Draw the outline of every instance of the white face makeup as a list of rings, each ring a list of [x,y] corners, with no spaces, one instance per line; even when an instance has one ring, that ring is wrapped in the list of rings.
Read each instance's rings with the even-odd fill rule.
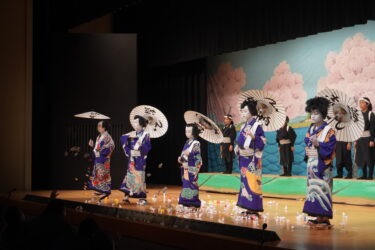
[[[322,116],[320,112],[316,110],[312,110],[311,115],[311,119],[312,123],[319,123],[323,120]]]
[[[247,106],[245,106],[245,107],[241,109],[241,119],[246,122],[247,121],[251,119],[252,117],[252,116]]]
[[[134,119],[133,123],[134,127],[137,132],[141,131],[143,128],[139,123],[139,119],[137,118],[138,119]]]
[[[194,138],[193,137],[193,132],[192,134],[193,128],[191,127],[186,127],[185,130],[185,134],[188,139]]]
[[[101,120],[97,125],[97,129],[100,134],[104,133],[105,131],[105,130],[102,126],[103,122]]]

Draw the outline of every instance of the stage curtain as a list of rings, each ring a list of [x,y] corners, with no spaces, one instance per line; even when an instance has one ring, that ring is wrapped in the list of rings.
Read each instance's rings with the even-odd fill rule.
[[[173,66],[154,69],[140,74],[140,83],[138,91],[139,104],[146,104],[155,106],[165,114],[168,120],[169,126],[167,133],[163,137],[156,139],[152,139],[152,148],[147,160],[147,171],[152,174],[147,180],[152,183],[179,184],[181,180],[179,166],[177,162],[178,157],[186,140],[185,133],[184,111],[193,110],[206,114],[206,81],[205,60],[198,60],[187,63],[184,63]],[[207,170],[207,145],[202,139],[201,141],[203,164],[201,171]],[[160,163],[164,165],[159,169]]]
[[[255,0],[249,1],[237,0],[227,1],[161,0],[159,1],[140,1],[132,7],[126,8],[114,14],[114,31],[119,32],[134,32],[138,34],[140,55],[144,63],[149,66],[168,65],[216,55],[227,52],[231,52],[278,42],[355,25],[365,23],[369,20],[375,18],[375,1],[355,0],[315,0],[295,1]]]

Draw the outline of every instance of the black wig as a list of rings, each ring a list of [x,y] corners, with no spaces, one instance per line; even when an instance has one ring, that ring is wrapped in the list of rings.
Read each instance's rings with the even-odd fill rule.
[[[241,105],[241,109],[242,109],[246,106],[247,106],[252,116],[256,116],[258,113],[256,108],[257,104],[257,103],[258,102],[253,99],[247,98],[247,99],[243,101]]]
[[[323,119],[325,119],[327,115],[329,103],[330,103],[329,100],[323,97],[314,97],[316,98],[312,98],[306,101],[306,106],[305,111],[309,113],[313,112],[311,111],[314,110],[318,110],[322,115]]]
[[[134,121],[135,119],[139,119],[139,122],[140,126],[144,128],[145,127],[148,125],[148,120],[143,117],[139,115],[135,115],[134,117]]]
[[[102,128],[106,129],[105,130],[105,131],[109,131],[111,127],[110,123],[106,120],[102,120],[101,123],[102,121]]]
[[[200,133],[200,131],[196,123],[190,123],[185,126],[187,127],[192,127],[192,134],[195,138],[199,138],[198,137]]]
[[[369,98],[367,97],[362,97],[362,99],[366,100],[368,105],[368,110],[371,111],[372,111],[372,104]]]

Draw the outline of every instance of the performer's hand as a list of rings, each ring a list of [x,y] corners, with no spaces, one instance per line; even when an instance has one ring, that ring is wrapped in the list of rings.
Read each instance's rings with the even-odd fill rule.
[[[369,144],[370,147],[374,147],[375,146],[374,141],[370,141]]]
[[[229,147],[229,152],[232,152],[233,150],[233,146],[231,144]]]
[[[295,149],[293,145],[291,148],[292,153],[293,151],[294,153],[294,149]]]
[[[346,150],[347,148],[347,151],[350,151],[351,149],[351,143],[349,141],[347,144]]]
[[[220,145],[220,152],[222,152],[222,145]]]
[[[318,139],[317,141],[317,137],[318,136],[314,135],[310,137],[310,141],[314,144],[313,145],[317,147],[318,145],[319,147]]]
[[[186,156],[189,156],[189,152],[190,151],[186,150],[182,153]]]
[[[89,146],[92,147],[94,146],[94,143],[92,139],[90,139],[88,143]]]
[[[247,132],[246,135],[251,137],[253,140],[255,138],[254,134],[250,132]]]
[[[177,157],[179,158],[177,160],[179,164],[183,164],[182,159],[181,161],[181,157]]]
[[[310,137],[309,138],[310,141],[312,142],[316,140],[317,139],[317,135],[316,134]]]
[[[189,180],[189,176],[188,171],[187,169],[184,169],[184,178],[185,180]]]
[[[99,152],[95,150],[94,149],[95,156],[96,158],[100,157],[100,152]]]
[[[259,158],[258,161],[258,169],[262,169],[262,158]]]

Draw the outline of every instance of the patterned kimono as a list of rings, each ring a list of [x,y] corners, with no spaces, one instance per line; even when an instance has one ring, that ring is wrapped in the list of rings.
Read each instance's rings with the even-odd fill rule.
[[[110,164],[110,159],[115,146],[114,142],[108,132],[104,132],[104,133],[98,136],[96,142],[93,152],[95,156],[94,166],[88,187],[89,189],[97,191],[101,193],[107,194],[111,194],[111,187]]]
[[[262,193],[261,184],[262,172],[261,159],[266,140],[261,124],[254,119],[244,124],[237,139],[238,148],[236,153],[239,155],[239,165],[241,177],[241,181],[239,194],[237,204],[237,206],[256,212],[260,212],[263,211]],[[251,132],[255,137],[254,139],[246,135],[247,132]]]
[[[185,206],[194,207],[201,207],[201,202],[199,198],[198,178],[198,174],[202,164],[202,161],[200,151],[200,142],[196,139],[188,140],[184,145],[180,159],[183,163],[181,166],[182,190],[179,199],[179,203]],[[184,151],[190,152],[188,156],[184,155]]]
[[[308,175],[307,182],[307,190],[306,199],[304,205],[303,212],[311,216],[322,216],[332,218],[332,163],[334,156],[336,140],[334,130],[324,121],[317,129],[313,124],[309,129],[304,140],[306,144],[307,168]],[[317,135],[319,147],[315,148],[309,138],[311,135]]]
[[[145,172],[147,155],[151,148],[151,145],[149,133],[143,130],[139,131],[141,132],[136,132],[136,138],[130,138],[130,134],[122,135],[120,141],[125,153],[128,158],[128,162],[127,173],[120,187],[120,190],[130,197],[135,198],[146,198],[146,193]]]

